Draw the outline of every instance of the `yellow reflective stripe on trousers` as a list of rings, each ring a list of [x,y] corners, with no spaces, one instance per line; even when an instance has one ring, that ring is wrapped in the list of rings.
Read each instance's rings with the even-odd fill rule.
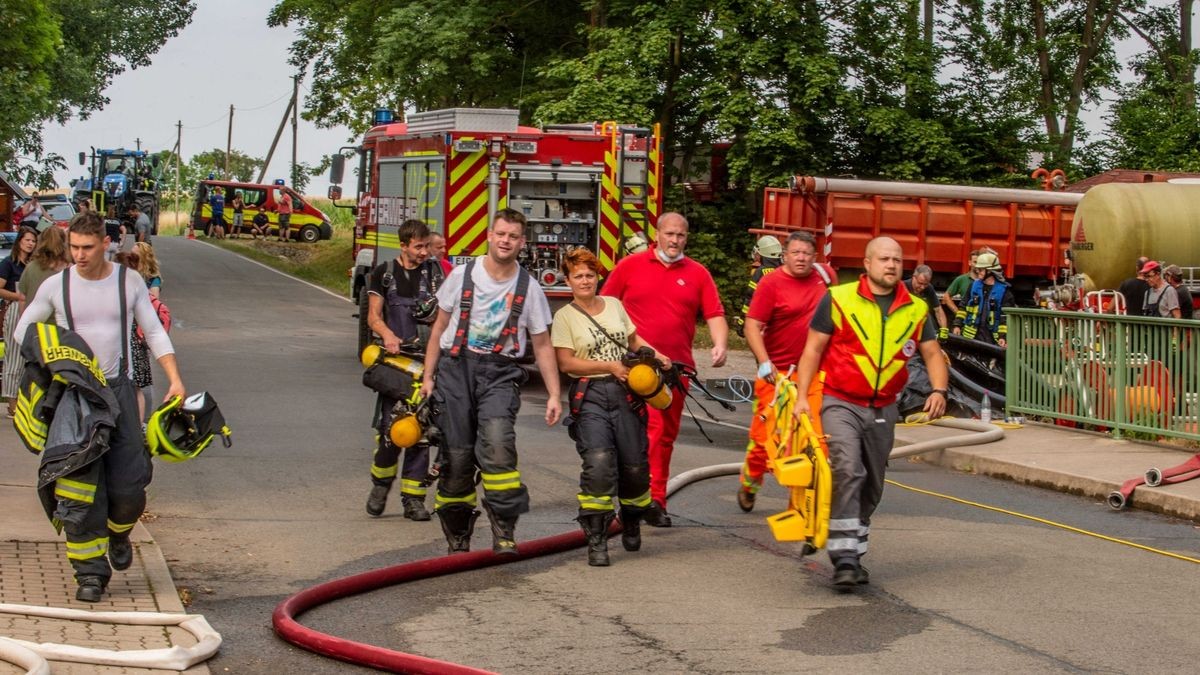
[[[578,494],[577,497],[581,509],[586,510],[609,511],[613,511],[612,496],[601,496]]]
[[[504,473],[495,474],[481,473],[482,485],[485,490],[492,491],[497,491],[511,489],[518,489],[521,485],[519,471],[513,471]]]
[[[624,506],[649,507],[652,501],[651,494],[648,490],[643,495],[630,499],[620,498],[619,503]]]
[[[422,485],[420,481],[408,479],[401,479],[401,493],[404,494],[424,497],[427,492],[427,488]]]
[[[68,559],[79,560],[86,560],[100,557],[105,555],[107,551],[109,541],[108,537],[102,537],[85,542],[66,542],[67,554]]]
[[[439,492],[435,494],[435,509],[454,504],[466,504],[474,507],[477,502],[477,496],[475,492],[463,497],[448,497]]]
[[[93,503],[96,491],[96,485],[81,482],[65,478],[57,479],[54,492],[55,496],[90,504]]]
[[[107,527],[110,532],[114,534],[123,534],[130,531],[136,523],[121,524],[107,519]]]
[[[382,479],[393,478],[397,475],[398,465],[394,465],[390,467],[380,467],[372,463],[371,470],[371,475],[376,478]]]

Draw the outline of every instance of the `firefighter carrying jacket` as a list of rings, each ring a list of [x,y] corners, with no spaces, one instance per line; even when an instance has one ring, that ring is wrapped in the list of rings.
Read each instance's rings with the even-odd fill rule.
[[[967,295],[955,316],[953,325],[956,333],[960,333],[964,337],[998,344],[1007,338],[1007,325],[1002,309],[1016,305],[1010,286],[1004,278],[1001,266],[996,255],[991,253],[983,253],[977,258],[976,267],[983,271],[983,276],[973,282]]]
[[[546,296],[527,271],[516,264],[517,274],[500,282],[491,277],[480,258],[454,268],[438,293],[438,308],[448,314],[447,328],[438,335],[438,345],[429,344],[426,365],[436,356],[432,395],[438,411],[437,424],[443,434],[442,463],[434,505],[451,553],[468,551],[477,511],[476,472],[483,489],[483,508],[488,511],[493,537],[493,552],[505,554],[516,553],[515,526],[519,516],[529,510],[529,496],[518,469],[514,423],[520,407],[520,388],[528,376],[516,360],[525,354],[531,334],[545,333],[552,320]],[[425,369],[426,387],[432,373]],[[504,210],[496,219],[507,218]],[[521,215],[508,212],[513,220]],[[557,386],[551,394],[557,398]]]
[[[588,539],[588,563],[594,566],[608,566],[607,533],[616,511],[615,497],[620,508],[623,547],[629,552],[641,549],[640,520],[651,503],[645,403],[628,390],[616,374],[628,375],[627,353],[645,350],[651,360],[657,357],[653,349],[639,339],[635,327],[617,298],[595,296],[598,261],[593,253],[582,247],[571,252],[563,263],[563,271],[574,293],[574,302],[556,312],[551,332],[560,370],[573,378],[568,393],[568,416],[563,420],[583,462],[579,482],[577,519]]]
[[[781,264],[782,246],[777,238],[771,235],[764,235],[758,239],[753,251],[758,263],[753,269],[743,298],[743,302],[738,315],[735,319],[735,328],[739,336],[744,337],[745,318],[758,285],[765,276],[777,270]]]
[[[381,299],[382,318],[388,329],[403,343],[425,342],[429,335],[429,327],[436,314],[436,293],[445,279],[439,261],[431,259],[422,260],[414,269],[407,269],[399,259],[406,254],[410,242],[429,239],[429,230],[421,221],[406,221],[398,232],[403,249],[397,258],[379,265],[371,272],[369,294]],[[397,405],[403,406],[404,399],[410,394],[413,381],[410,375],[396,371],[387,374],[406,380],[399,389],[408,393],[399,398],[380,391],[377,399],[373,425],[379,438],[370,469],[372,486],[366,505],[366,512],[375,518],[383,514],[388,494],[397,477],[401,452],[404,456],[400,487],[404,517],[417,521],[429,520],[430,516],[424,504],[427,490],[425,479],[429,466],[429,444],[424,440],[406,449],[399,448],[391,440],[388,431],[395,416]]]

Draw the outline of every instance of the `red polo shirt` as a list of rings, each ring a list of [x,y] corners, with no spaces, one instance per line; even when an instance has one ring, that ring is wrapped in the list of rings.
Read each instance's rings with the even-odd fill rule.
[[[686,257],[676,263],[664,264],[657,257],[652,246],[648,251],[626,257],[620,261],[605,282],[601,294],[620,299],[642,339],[670,359],[695,367],[692,350],[697,318],[707,319],[724,315],[724,310],[715,284],[706,267]]]
[[[828,287],[815,270],[806,277],[797,279],[781,269],[763,278],[754,294],[746,316],[763,323],[763,341],[769,358],[778,370],[785,372],[791,366],[797,365],[804,348],[812,318],[822,298],[826,295]]]

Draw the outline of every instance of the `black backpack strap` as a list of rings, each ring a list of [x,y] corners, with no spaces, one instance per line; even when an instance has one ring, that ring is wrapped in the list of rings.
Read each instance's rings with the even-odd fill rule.
[[[71,267],[68,267],[62,271],[63,277],[63,296],[64,312],[66,317],[68,329],[74,331],[74,326],[70,300],[70,286],[69,282],[70,278]]]
[[[472,277],[475,260],[474,258],[467,263],[462,284],[462,291],[460,296],[459,315],[456,331],[450,352],[450,357],[458,357],[467,343],[469,328],[469,317],[473,301],[474,287]]]
[[[518,266],[518,279],[508,319],[506,324],[492,350],[496,354],[501,353],[506,342],[511,339],[513,347],[512,352],[515,355],[520,353],[518,325],[529,289],[531,275],[523,268]]]
[[[121,355],[118,373],[122,376],[128,376],[127,366],[128,368],[129,351],[131,347],[129,337],[129,324],[126,288],[127,267],[123,265],[118,265],[118,290],[122,340]]]
[[[570,306],[575,309],[589,320],[601,333],[607,339],[621,350],[625,352],[629,351],[628,345],[621,345],[610,333],[609,334],[599,322],[580,306],[573,301]]]

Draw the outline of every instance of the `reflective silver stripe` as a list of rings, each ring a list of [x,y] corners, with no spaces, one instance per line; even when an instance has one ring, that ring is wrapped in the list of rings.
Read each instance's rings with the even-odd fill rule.
[[[831,552],[836,551],[856,551],[859,546],[859,540],[852,538],[839,538],[835,539],[828,539],[826,543],[826,549]]]
[[[858,529],[858,535],[861,537],[865,537],[869,535],[870,529],[869,525],[861,525]]]
[[[861,555],[867,553],[868,549],[868,542],[864,540],[858,543],[857,552]]]
[[[857,518],[845,518],[841,519],[830,519],[829,524],[829,530],[857,532],[861,526],[861,520]]]

